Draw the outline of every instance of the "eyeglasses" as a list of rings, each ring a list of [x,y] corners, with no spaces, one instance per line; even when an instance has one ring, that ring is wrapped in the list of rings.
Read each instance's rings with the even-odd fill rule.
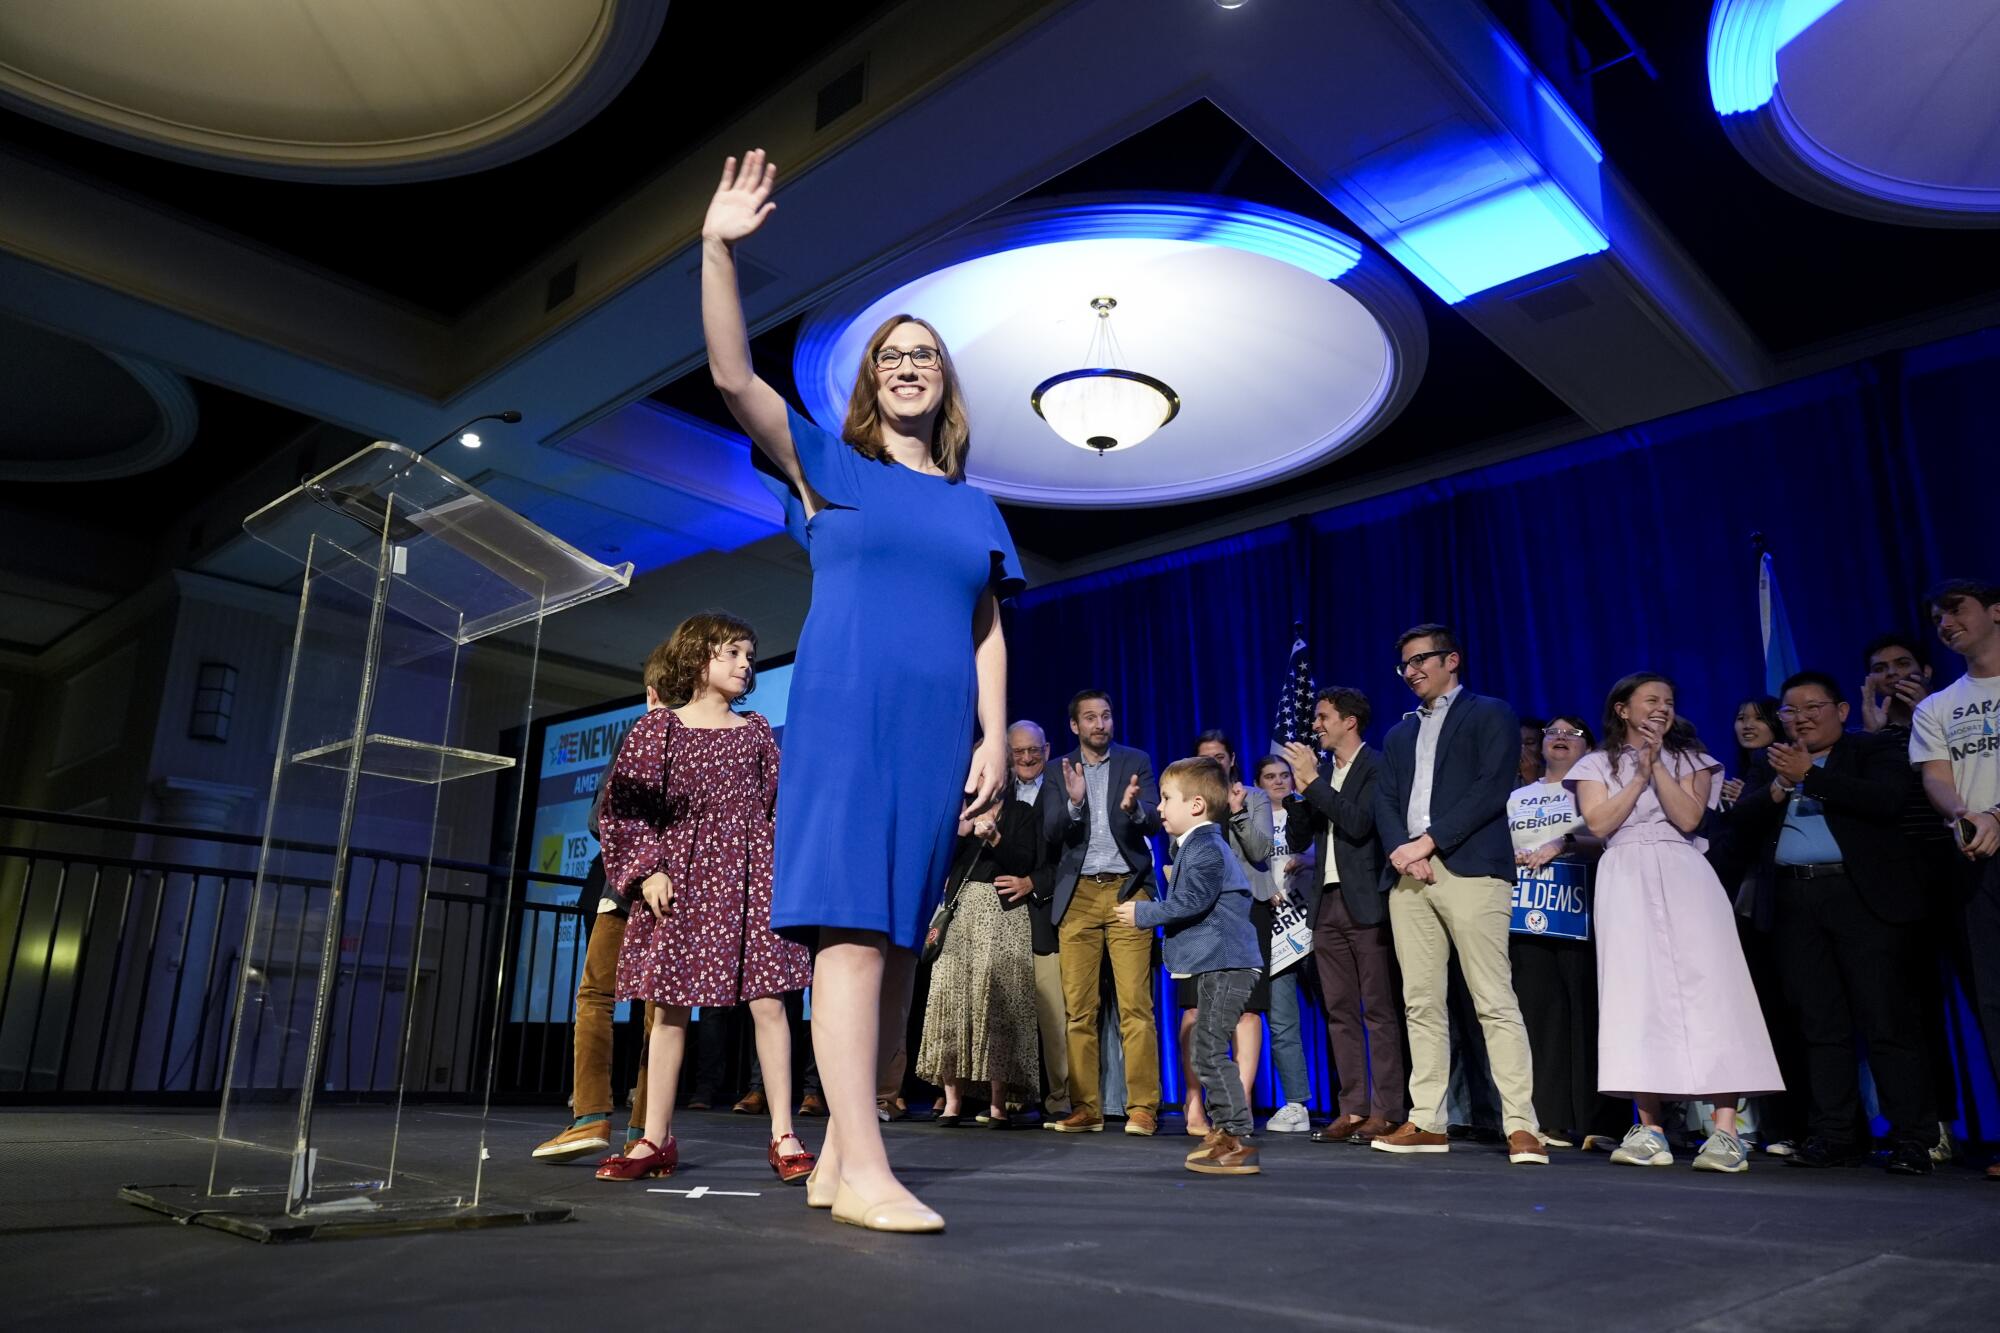
[[[1581,740],[1586,739],[1585,732],[1565,727],[1552,726],[1544,729],[1542,734],[1545,738],[1556,739],[1572,739]]]
[[[1394,671],[1399,677],[1405,676],[1414,668],[1431,659],[1440,659],[1449,655],[1451,650],[1432,650],[1413,655],[1397,664]]]
[[[1017,758],[1031,758],[1044,756],[1046,752],[1046,746],[1010,747],[1010,753]]]
[[[884,346],[875,354],[874,365],[878,372],[894,372],[900,368],[906,357],[913,368],[921,371],[938,368],[941,364],[941,355],[937,349],[926,345],[921,345],[907,350]]]
[[[1831,701],[1816,701],[1797,706],[1789,705],[1780,707],[1777,711],[1778,717],[1790,721],[1802,715],[1816,717],[1838,706]]]

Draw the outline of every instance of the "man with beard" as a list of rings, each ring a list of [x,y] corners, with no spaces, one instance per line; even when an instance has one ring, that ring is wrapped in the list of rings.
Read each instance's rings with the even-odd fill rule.
[[[1159,830],[1158,791],[1149,757],[1140,750],[1113,743],[1114,720],[1110,696],[1101,690],[1087,689],[1074,696],[1069,708],[1071,726],[1080,746],[1060,763],[1061,798],[1048,809],[1047,835],[1059,849],[1050,914],[1057,929],[1068,1033],[1068,1066],[1072,1113],[1044,1127],[1062,1133],[1100,1132],[1104,1126],[1098,1074],[1099,984],[1103,960],[1109,954],[1116,991],[1125,1064],[1127,1134],[1155,1134],[1160,1096],[1158,1041],[1153,1012],[1152,931],[1121,923],[1113,911],[1120,901],[1153,899],[1153,865],[1149,836]]]

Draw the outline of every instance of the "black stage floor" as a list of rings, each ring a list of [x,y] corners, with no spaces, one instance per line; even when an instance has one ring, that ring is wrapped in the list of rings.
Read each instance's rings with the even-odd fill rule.
[[[757,1193],[690,1198],[594,1181],[589,1164],[547,1167],[526,1156],[564,1117],[509,1107],[493,1114],[491,1190],[574,1205],[572,1223],[267,1246],[157,1217],[114,1197],[121,1184],[204,1181],[213,1112],[93,1109],[0,1112],[0,1326],[28,1329],[408,1328],[579,1333],[634,1329],[1019,1329],[1027,1332],[1253,1328],[1972,1329],[2000,1325],[2000,1187],[1959,1166],[1927,1179],[1893,1179],[1874,1169],[1808,1172],[1762,1158],[1743,1178],[1612,1167],[1603,1157],[1558,1152],[1551,1168],[1510,1167],[1495,1147],[1456,1145],[1449,1155],[1408,1158],[1263,1134],[1264,1176],[1203,1178],[1180,1169],[1186,1137],[945,1129],[919,1121],[889,1126],[895,1161],[950,1224],[944,1237],[885,1237],[834,1224],[764,1167],[762,1125],[725,1114],[684,1114],[678,1129],[686,1168],[663,1186]],[[405,1162],[465,1127],[455,1113],[420,1108],[404,1113]]]

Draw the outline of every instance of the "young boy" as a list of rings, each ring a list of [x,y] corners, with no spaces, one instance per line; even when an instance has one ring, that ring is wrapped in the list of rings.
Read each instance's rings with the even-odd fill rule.
[[[1228,814],[1228,781],[1220,764],[1211,758],[1190,758],[1171,763],[1161,776],[1159,815],[1164,830],[1175,839],[1174,874],[1168,896],[1160,902],[1129,900],[1116,905],[1115,914],[1123,924],[1145,929],[1166,925],[1165,956],[1169,970],[1196,978],[1199,1016],[1194,1033],[1194,1066],[1204,1092],[1213,1129],[1186,1161],[1188,1169],[1205,1174],[1244,1175],[1260,1173],[1257,1150],[1243,1142],[1252,1133],[1252,1119],[1229,1044],[1263,964],[1250,914],[1252,893],[1246,872],[1227,845],[1219,820]]]

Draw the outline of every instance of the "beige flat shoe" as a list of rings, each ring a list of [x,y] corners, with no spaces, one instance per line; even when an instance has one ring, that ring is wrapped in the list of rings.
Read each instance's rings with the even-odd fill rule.
[[[910,1234],[932,1234],[944,1232],[944,1220],[939,1214],[920,1203],[895,1202],[870,1205],[842,1180],[832,1207],[832,1215],[835,1221],[874,1231]]]
[[[805,1184],[805,1195],[808,1208],[828,1209],[834,1206],[838,1190],[837,1182],[823,1182],[821,1176],[821,1169],[817,1164],[807,1178]]]

